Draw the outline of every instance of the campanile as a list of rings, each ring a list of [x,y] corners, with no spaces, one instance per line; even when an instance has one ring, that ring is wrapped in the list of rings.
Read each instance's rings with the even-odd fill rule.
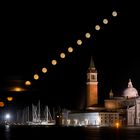
[[[97,71],[94,64],[93,59],[91,56],[90,65],[87,72],[87,84],[86,82],[87,86],[87,94],[86,103],[86,107],[90,107],[96,104],[98,104],[98,86],[97,75]]]

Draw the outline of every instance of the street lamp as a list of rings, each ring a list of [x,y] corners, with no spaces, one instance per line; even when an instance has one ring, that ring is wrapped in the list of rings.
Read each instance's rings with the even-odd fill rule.
[[[11,117],[11,116],[8,112],[5,116],[5,122],[7,125],[9,121]]]

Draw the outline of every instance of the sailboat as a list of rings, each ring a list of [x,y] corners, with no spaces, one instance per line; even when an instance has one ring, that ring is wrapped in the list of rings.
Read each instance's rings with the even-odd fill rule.
[[[55,120],[53,119],[49,109],[48,106],[45,106],[44,114],[45,118],[42,122],[41,120],[41,124],[44,125],[55,125]]]
[[[55,120],[53,119],[49,109],[48,106],[45,106],[45,108],[43,112],[43,114],[41,114],[40,104],[40,100],[38,103],[38,105],[36,105],[32,104],[32,121],[27,124],[32,125],[55,125]]]

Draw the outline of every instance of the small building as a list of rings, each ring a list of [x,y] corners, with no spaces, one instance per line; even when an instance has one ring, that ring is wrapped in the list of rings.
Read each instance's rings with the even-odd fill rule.
[[[68,119],[64,121],[63,120],[63,125],[70,126],[114,126],[117,124],[115,123],[120,123],[119,117],[119,113],[115,112],[80,112],[82,113],[74,112],[76,113],[72,112],[68,114]]]

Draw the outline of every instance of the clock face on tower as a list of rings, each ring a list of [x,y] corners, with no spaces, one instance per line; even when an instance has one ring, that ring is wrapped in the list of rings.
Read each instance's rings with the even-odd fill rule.
[[[95,80],[95,75],[91,75],[91,80]]]
[[[90,81],[97,81],[97,79],[96,74],[87,74],[87,80]]]

